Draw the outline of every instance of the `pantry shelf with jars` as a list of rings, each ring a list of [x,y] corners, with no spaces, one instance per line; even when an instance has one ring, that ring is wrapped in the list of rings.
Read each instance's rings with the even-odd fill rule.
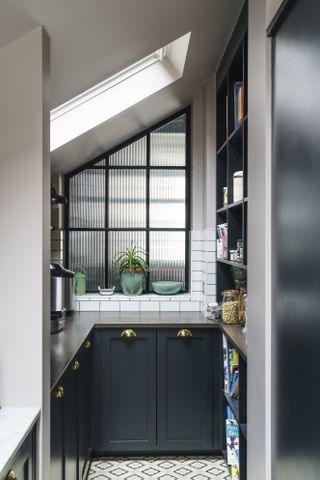
[[[224,383],[222,394],[224,409],[223,428],[223,451],[230,470],[230,478],[245,480],[247,471],[247,377],[246,336],[243,332],[247,317],[247,279],[248,267],[247,244],[248,178],[248,169],[247,152],[248,148],[247,79],[248,64],[247,57],[247,10],[245,5],[217,73],[216,81],[217,89],[216,96],[217,116],[216,191],[217,260],[216,277],[216,301],[222,304],[218,306],[223,324],[223,375]],[[237,341],[233,341],[236,334]],[[240,343],[243,348],[239,348]]]

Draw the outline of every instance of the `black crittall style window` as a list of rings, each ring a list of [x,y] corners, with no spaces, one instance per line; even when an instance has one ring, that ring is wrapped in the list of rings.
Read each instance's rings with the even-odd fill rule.
[[[114,256],[133,242],[146,249],[149,254],[150,271],[147,283],[148,289],[153,280],[182,280],[184,291],[189,289],[188,271],[190,215],[189,209],[190,187],[190,108],[149,129],[66,176],[66,194],[68,201],[66,218],[67,250],[66,254],[68,267],[73,270],[84,268],[87,276],[87,291],[97,291],[97,287],[119,287],[114,265]]]

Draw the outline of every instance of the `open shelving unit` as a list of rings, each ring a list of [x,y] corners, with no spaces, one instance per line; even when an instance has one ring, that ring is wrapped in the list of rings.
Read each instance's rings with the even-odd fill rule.
[[[227,250],[222,258],[217,258],[217,284],[216,295],[218,303],[222,299],[221,295],[224,290],[235,288],[232,272],[234,266],[246,272],[248,263],[247,248],[247,214],[249,197],[248,192],[248,162],[247,158],[248,142],[248,111],[247,107],[248,89],[248,73],[247,37],[248,21],[247,4],[245,4],[231,38],[217,73],[217,88],[216,97],[217,119],[216,188],[216,225],[227,224],[228,228],[228,235]],[[223,424],[222,452],[227,461],[226,419],[231,410],[232,421],[236,422],[239,438],[239,460],[238,467],[240,480],[246,480],[247,472],[247,361],[246,357],[228,337],[224,336],[224,342],[232,349],[237,349],[239,356],[238,374],[239,382],[239,388],[237,398],[233,398],[231,394],[223,388],[222,399],[224,413]],[[234,172],[243,171],[243,194],[240,200],[234,201],[233,180]],[[239,116],[235,115],[235,109],[237,104],[235,92],[238,84],[243,86],[243,115]],[[237,250],[237,239],[242,239],[243,251],[243,258],[240,263],[230,259],[229,250]],[[224,187],[228,188],[227,204],[224,204]]]
[[[221,293],[226,289],[234,288],[233,280],[230,267],[236,267],[247,270],[247,221],[248,187],[247,142],[247,128],[248,124],[247,105],[247,36],[245,30],[239,44],[233,53],[217,91],[217,161],[216,182],[217,186],[216,201],[217,208],[216,215],[216,225],[227,223],[228,230],[227,258],[217,258],[217,300],[221,301]],[[234,87],[237,82],[242,82],[244,91],[244,114],[242,122],[238,125],[235,120],[234,109]],[[234,202],[233,181],[233,174],[238,171],[243,171],[243,199]],[[231,261],[229,254],[230,250],[236,250],[238,238],[242,240],[243,248],[243,258],[242,263]],[[224,187],[228,187],[228,204],[224,206],[224,196],[223,191]]]

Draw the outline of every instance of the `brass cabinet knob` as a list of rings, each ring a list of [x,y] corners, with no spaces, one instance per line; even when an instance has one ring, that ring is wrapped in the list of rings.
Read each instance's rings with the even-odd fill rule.
[[[58,386],[55,392],[55,397],[58,399],[62,398],[64,395],[64,388],[62,386]]]
[[[182,329],[178,331],[177,336],[180,337],[192,337],[192,332],[190,330],[186,329]]]
[[[8,472],[7,480],[17,480],[17,478],[15,472],[12,470],[10,470],[9,474]]]
[[[80,368],[80,363],[76,360],[75,360],[72,366],[72,370],[76,371],[77,370]]]
[[[87,349],[91,348],[91,341],[89,340],[88,339],[85,343],[85,348]]]
[[[128,338],[132,338],[137,336],[134,330],[131,329],[127,329],[125,330],[121,333],[121,337]]]

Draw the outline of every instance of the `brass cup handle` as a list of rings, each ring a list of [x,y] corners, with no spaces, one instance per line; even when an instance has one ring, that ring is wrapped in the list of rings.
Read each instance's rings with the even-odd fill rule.
[[[91,341],[89,340],[87,340],[85,344],[85,348],[87,349],[91,348]]]
[[[177,336],[178,337],[192,337],[192,332],[190,330],[186,329],[182,329],[178,331]]]
[[[137,336],[134,330],[130,329],[127,329],[123,331],[122,330],[121,337],[128,338],[132,338]]]
[[[80,363],[76,360],[75,360],[72,366],[72,370],[76,371],[77,370],[80,368]]]
[[[62,386],[58,386],[55,392],[55,396],[57,399],[61,399],[64,395],[64,388]]]
[[[15,472],[12,470],[10,470],[7,477],[7,480],[17,480],[17,478]]]

